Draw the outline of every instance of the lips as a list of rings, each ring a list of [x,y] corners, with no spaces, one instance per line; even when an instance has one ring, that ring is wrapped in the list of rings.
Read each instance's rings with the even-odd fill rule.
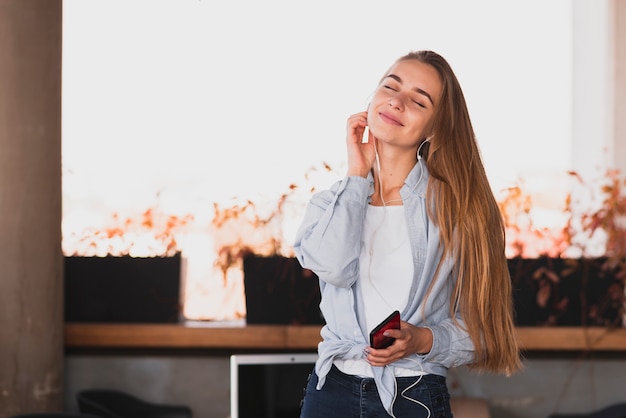
[[[398,126],[404,126],[400,121],[392,115],[386,112],[380,112],[379,115],[382,120],[386,123]]]

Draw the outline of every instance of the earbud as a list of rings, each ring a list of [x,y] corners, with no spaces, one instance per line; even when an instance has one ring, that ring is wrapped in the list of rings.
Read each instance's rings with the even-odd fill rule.
[[[417,150],[417,157],[418,163],[421,159],[421,157],[420,153],[421,149],[424,145],[425,143],[429,142],[429,140],[435,135],[431,135],[422,141],[422,142],[419,146]]]

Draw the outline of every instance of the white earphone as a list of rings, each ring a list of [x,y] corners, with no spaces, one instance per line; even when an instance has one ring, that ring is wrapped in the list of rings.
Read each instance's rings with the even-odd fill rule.
[[[425,143],[429,142],[430,140],[434,135],[430,135],[432,136],[427,137],[419,146],[417,150],[417,158],[419,162],[421,159],[421,157],[420,152],[422,147],[423,147]]]

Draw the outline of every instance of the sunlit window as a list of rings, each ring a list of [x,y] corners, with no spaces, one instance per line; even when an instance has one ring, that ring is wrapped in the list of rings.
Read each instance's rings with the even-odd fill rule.
[[[539,223],[558,224],[567,189],[567,173],[571,164],[571,2],[534,0],[507,2],[494,0],[438,2],[422,0],[383,2],[353,0],[334,2],[163,0],[64,0],[63,69],[63,247],[66,255],[76,251],[76,239],[85,229],[104,227],[114,214],[124,217],[151,212],[181,219],[192,216],[179,243],[186,261],[185,316],[189,319],[230,319],[245,316],[241,270],[220,268],[220,248],[243,236],[251,246],[264,247],[272,236],[274,249],[288,256],[295,229],[311,190],[327,186],[345,173],[345,121],[350,114],[364,110],[379,78],[393,60],[411,50],[433,49],[447,58],[461,81],[489,177],[497,194],[521,182],[535,197]],[[215,220],[231,210],[252,218],[242,232],[220,227]],[[264,228],[254,228],[254,217],[272,215],[280,206],[280,213]]]

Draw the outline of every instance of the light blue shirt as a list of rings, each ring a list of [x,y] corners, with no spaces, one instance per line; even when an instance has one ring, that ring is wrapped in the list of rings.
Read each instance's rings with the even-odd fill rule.
[[[363,224],[367,205],[374,190],[374,180],[371,174],[367,178],[352,176],[340,180],[329,189],[317,193],[311,198],[294,243],[295,254],[301,265],[317,274],[320,280],[321,299],[320,308],[326,322],[321,331],[322,341],[319,345],[316,372],[319,378],[318,389],[323,386],[334,359],[359,359],[364,357],[364,350],[369,344],[369,333],[365,325],[364,307],[355,294],[355,283],[359,276],[359,256],[361,251]],[[395,394],[393,365],[446,377],[448,368],[468,364],[473,360],[474,348],[467,332],[455,324],[450,316],[450,298],[456,279],[456,271],[450,257],[443,261],[440,276],[427,300],[426,295],[442,254],[437,226],[427,216],[426,187],[429,175],[424,162],[420,160],[408,175],[400,192],[404,206],[414,265],[414,276],[407,305],[400,311],[402,320],[417,326],[430,328],[433,335],[433,346],[428,354],[411,356],[384,367],[373,367],[374,376],[383,405],[391,416]],[[463,322],[457,313],[457,320],[462,326]]]

